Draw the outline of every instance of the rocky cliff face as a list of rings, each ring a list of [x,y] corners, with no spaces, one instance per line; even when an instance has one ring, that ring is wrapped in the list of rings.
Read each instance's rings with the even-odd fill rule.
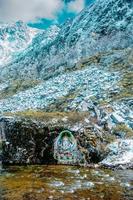
[[[96,125],[96,120],[98,124],[98,122],[96,118],[90,116],[88,112],[84,113],[42,113],[29,112],[29,114],[21,114],[12,116],[0,117],[0,139],[1,143],[0,154],[0,161],[4,164],[68,164],[86,166],[95,167],[102,166],[114,168],[133,168],[133,147],[132,130],[127,128],[125,132],[120,131],[118,127],[110,131],[106,125],[100,126]],[[69,143],[70,133],[74,140]],[[60,136],[64,133],[63,137]]]
[[[77,151],[79,151],[80,155],[76,161],[76,163],[71,161],[71,164],[86,165],[93,163],[97,163],[103,159],[105,153],[105,144],[109,143],[106,140],[107,136],[102,138],[102,135],[98,135],[98,132],[94,130],[94,126],[86,124],[85,120],[88,115],[82,113],[77,116],[76,117],[77,113],[69,114],[65,113],[55,115],[51,113],[51,115],[47,114],[45,116],[43,113],[43,118],[39,121],[32,117],[28,118],[25,118],[21,116],[13,117],[5,117],[0,119],[0,136],[5,136],[0,138],[3,140],[2,145],[2,149],[3,151],[1,157],[3,164],[55,164],[60,161],[54,157],[55,152],[55,148],[56,139],[62,131],[66,132],[69,131],[76,140],[77,146]],[[77,117],[72,122],[72,118]],[[56,148],[58,148],[57,144]],[[65,162],[67,163],[67,159]]]

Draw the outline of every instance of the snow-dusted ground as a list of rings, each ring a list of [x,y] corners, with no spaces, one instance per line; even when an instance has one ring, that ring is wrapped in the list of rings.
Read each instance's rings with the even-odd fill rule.
[[[126,165],[131,164],[133,167],[133,139],[120,139],[108,145],[107,147],[109,150],[109,155],[100,163],[107,166],[112,166],[114,167],[120,165]]]
[[[105,70],[107,69],[103,69],[99,67],[93,66],[89,67],[87,67],[87,68],[73,72],[67,73],[63,75],[59,75],[44,82],[44,83],[37,86],[33,88],[17,94],[7,99],[0,100],[0,112],[5,111],[9,112],[10,111],[14,112],[19,111],[23,111],[29,109],[44,109],[51,104],[58,102],[59,98],[69,95],[74,92],[75,96],[73,100],[68,106],[68,111],[69,109],[78,110],[82,110],[82,104],[80,107],[81,102],[87,97],[88,99],[92,97],[96,97],[97,99],[101,100],[108,97],[109,92],[113,90],[111,88],[118,89],[117,82],[119,80],[119,76],[118,73],[112,73]],[[67,111],[67,106],[66,109]]]

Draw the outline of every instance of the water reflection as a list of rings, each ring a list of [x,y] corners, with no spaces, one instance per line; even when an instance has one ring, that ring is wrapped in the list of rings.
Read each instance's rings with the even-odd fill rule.
[[[0,200],[48,200],[46,199],[61,200],[120,200],[128,200],[133,199],[133,170],[118,171],[114,171],[99,169],[95,169],[83,168],[68,166],[56,166],[38,166],[18,167],[14,166],[7,168],[5,172],[0,175]]]

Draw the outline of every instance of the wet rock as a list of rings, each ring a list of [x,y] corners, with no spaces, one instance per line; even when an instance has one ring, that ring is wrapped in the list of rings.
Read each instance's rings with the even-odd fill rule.
[[[56,134],[56,130],[55,132],[51,134],[47,126],[47,128],[46,129],[45,125],[41,126],[30,121],[22,120],[16,120],[10,121],[10,119],[4,119],[2,120],[5,124],[5,130],[4,130],[6,141],[3,141],[3,158],[2,162],[4,163],[11,164],[32,164],[51,163],[56,163],[56,162],[53,157],[52,152],[53,144],[52,142],[57,135]],[[51,141],[49,141],[49,136],[51,136]]]
[[[51,184],[51,186],[55,187],[59,187],[64,185],[64,183],[60,181],[53,181]]]

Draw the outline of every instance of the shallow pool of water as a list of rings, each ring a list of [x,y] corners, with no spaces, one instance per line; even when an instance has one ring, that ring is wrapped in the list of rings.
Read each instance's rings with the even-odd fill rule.
[[[120,170],[114,171],[102,169],[94,169],[84,168],[69,166],[57,166],[24,166],[26,167],[11,166],[7,168],[1,173],[0,178],[0,200],[49,200],[47,199],[56,200],[133,200],[133,170]]]

